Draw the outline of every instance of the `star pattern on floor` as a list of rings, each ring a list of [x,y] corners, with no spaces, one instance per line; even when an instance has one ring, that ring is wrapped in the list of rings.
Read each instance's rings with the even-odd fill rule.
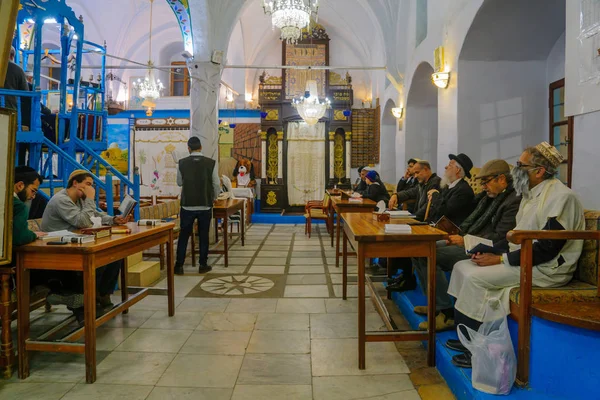
[[[274,282],[267,278],[255,276],[243,275],[232,275],[215,278],[208,280],[201,285],[202,289],[210,293],[224,295],[245,295],[268,291],[270,289],[274,286]]]

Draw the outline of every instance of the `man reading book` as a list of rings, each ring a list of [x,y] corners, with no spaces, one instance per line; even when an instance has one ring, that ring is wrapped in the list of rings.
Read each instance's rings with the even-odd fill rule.
[[[83,228],[93,227],[92,217],[100,217],[103,225],[124,224],[128,221],[125,217],[113,216],[97,211],[95,200],[95,191],[91,173],[85,170],[74,170],[69,177],[67,187],[54,195],[50,200],[44,212],[42,220],[42,230],[46,232],[65,230],[71,231]],[[123,260],[119,260],[96,270],[97,294],[97,303],[104,308],[113,307],[110,297],[116,286],[120,270],[123,264]],[[82,290],[82,280],[78,277],[74,278],[72,284],[74,290]]]
[[[585,222],[582,205],[577,195],[554,176],[564,159],[557,149],[546,142],[541,143],[524,151],[512,172],[516,192],[522,195],[523,199],[516,217],[517,224],[514,230],[584,230]],[[486,299],[496,298],[501,301],[505,313],[510,312],[510,290],[520,284],[520,246],[511,244],[505,254],[474,254],[472,259],[458,262],[454,267],[449,286],[448,293],[456,298],[455,309],[456,322],[464,324],[476,330],[483,321]],[[532,285],[540,287],[558,287],[566,284],[572,279],[584,242],[580,240],[535,240],[532,249],[533,262]],[[471,367],[470,353],[453,356],[453,364],[462,367]],[[456,348],[457,342],[451,342],[446,345]],[[502,243],[495,243],[495,247],[501,247]]]
[[[445,273],[450,271],[458,261],[471,259],[466,253],[465,245],[464,236],[471,235],[490,240],[495,243],[505,240],[507,232],[516,226],[516,216],[520,202],[520,198],[515,191],[509,165],[503,160],[498,159],[486,162],[477,177],[484,192],[477,196],[477,205],[475,209],[463,222],[459,227],[461,235],[450,235],[446,246],[438,248],[436,254],[436,309],[438,313],[436,319],[436,330],[442,330],[454,327],[454,310],[451,297],[447,294],[448,284]],[[428,272],[426,258],[413,258],[413,265],[424,292],[426,292]],[[427,315],[427,306],[418,306],[413,310],[418,314]],[[420,329],[427,330],[428,322],[424,322],[419,325]]]

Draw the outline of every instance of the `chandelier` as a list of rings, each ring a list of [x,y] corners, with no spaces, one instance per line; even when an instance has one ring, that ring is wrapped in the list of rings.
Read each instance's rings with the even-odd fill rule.
[[[302,29],[306,28],[310,22],[311,15],[317,16],[319,6],[317,0],[263,0],[263,6],[265,14],[271,15],[273,27],[278,27],[281,32],[280,39],[290,44],[295,44],[302,36]]]
[[[317,82],[314,80],[308,80],[306,93],[304,98],[300,99],[294,99],[292,105],[298,112],[304,121],[309,125],[315,125],[325,114],[327,110],[331,108],[330,102],[327,98],[323,103],[319,101],[317,89]]]
[[[159,98],[164,87],[160,79],[155,79],[154,74],[154,67],[152,61],[152,30],[153,0],[149,0],[150,2],[149,49],[149,57],[147,74],[144,80],[139,79],[133,83],[134,88],[137,90],[140,97],[151,102],[155,101]]]

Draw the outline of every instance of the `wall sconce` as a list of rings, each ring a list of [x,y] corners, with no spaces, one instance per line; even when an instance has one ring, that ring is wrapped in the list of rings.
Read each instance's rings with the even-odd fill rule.
[[[253,98],[252,97],[252,93],[246,93],[245,96],[245,101],[248,102],[252,102]]]
[[[403,114],[403,107],[394,107],[396,108],[392,108],[391,111],[392,115],[397,119],[398,119],[402,118]]]
[[[448,71],[439,71],[441,72],[436,72],[432,74],[432,80],[433,84],[437,86],[439,88],[444,89],[448,87],[450,76],[450,72]]]
[[[234,100],[233,93],[228,88],[226,92],[225,101],[228,103],[232,103]]]

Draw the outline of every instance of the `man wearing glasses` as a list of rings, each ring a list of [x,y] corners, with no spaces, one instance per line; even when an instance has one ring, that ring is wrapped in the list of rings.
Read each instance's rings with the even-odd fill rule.
[[[488,162],[483,166],[477,177],[483,190],[476,198],[476,208],[463,222],[460,226],[460,235],[450,235],[447,241],[447,246],[439,247],[436,254],[437,265],[436,278],[436,330],[444,330],[454,327],[454,309],[451,297],[447,294],[448,284],[445,273],[450,271],[457,262],[470,259],[470,256],[466,254],[464,246],[464,235],[468,234],[491,240],[495,243],[505,240],[507,232],[514,228],[516,224],[516,217],[521,199],[513,187],[513,181],[508,163],[503,160],[496,159]],[[427,259],[421,258],[415,258],[413,262],[424,292],[426,291],[427,273]],[[427,306],[418,306],[413,309],[416,314],[427,315]],[[425,321],[419,325],[419,329],[426,330],[429,324]]]
[[[564,159],[557,150],[545,141],[536,146],[525,149],[512,172],[516,193],[523,196],[516,219],[517,223],[515,230],[584,230],[585,224],[582,204],[576,194],[554,176]],[[478,254],[473,255],[471,260],[460,261],[454,267],[449,286],[448,293],[456,298],[455,309],[455,321],[477,330],[483,319],[487,299],[498,299],[502,303],[504,312],[508,313],[510,309],[510,290],[520,284],[520,245],[509,244],[508,251],[504,251],[507,241],[503,243],[494,243],[494,248],[500,250],[494,253]],[[565,285],[572,279],[583,245],[583,241],[569,240],[539,240],[533,243],[533,286],[542,287],[559,287]],[[471,366],[471,355],[466,352],[453,357],[453,363],[458,366],[467,368]],[[459,342],[450,340],[445,345],[456,350],[464,351]]]

